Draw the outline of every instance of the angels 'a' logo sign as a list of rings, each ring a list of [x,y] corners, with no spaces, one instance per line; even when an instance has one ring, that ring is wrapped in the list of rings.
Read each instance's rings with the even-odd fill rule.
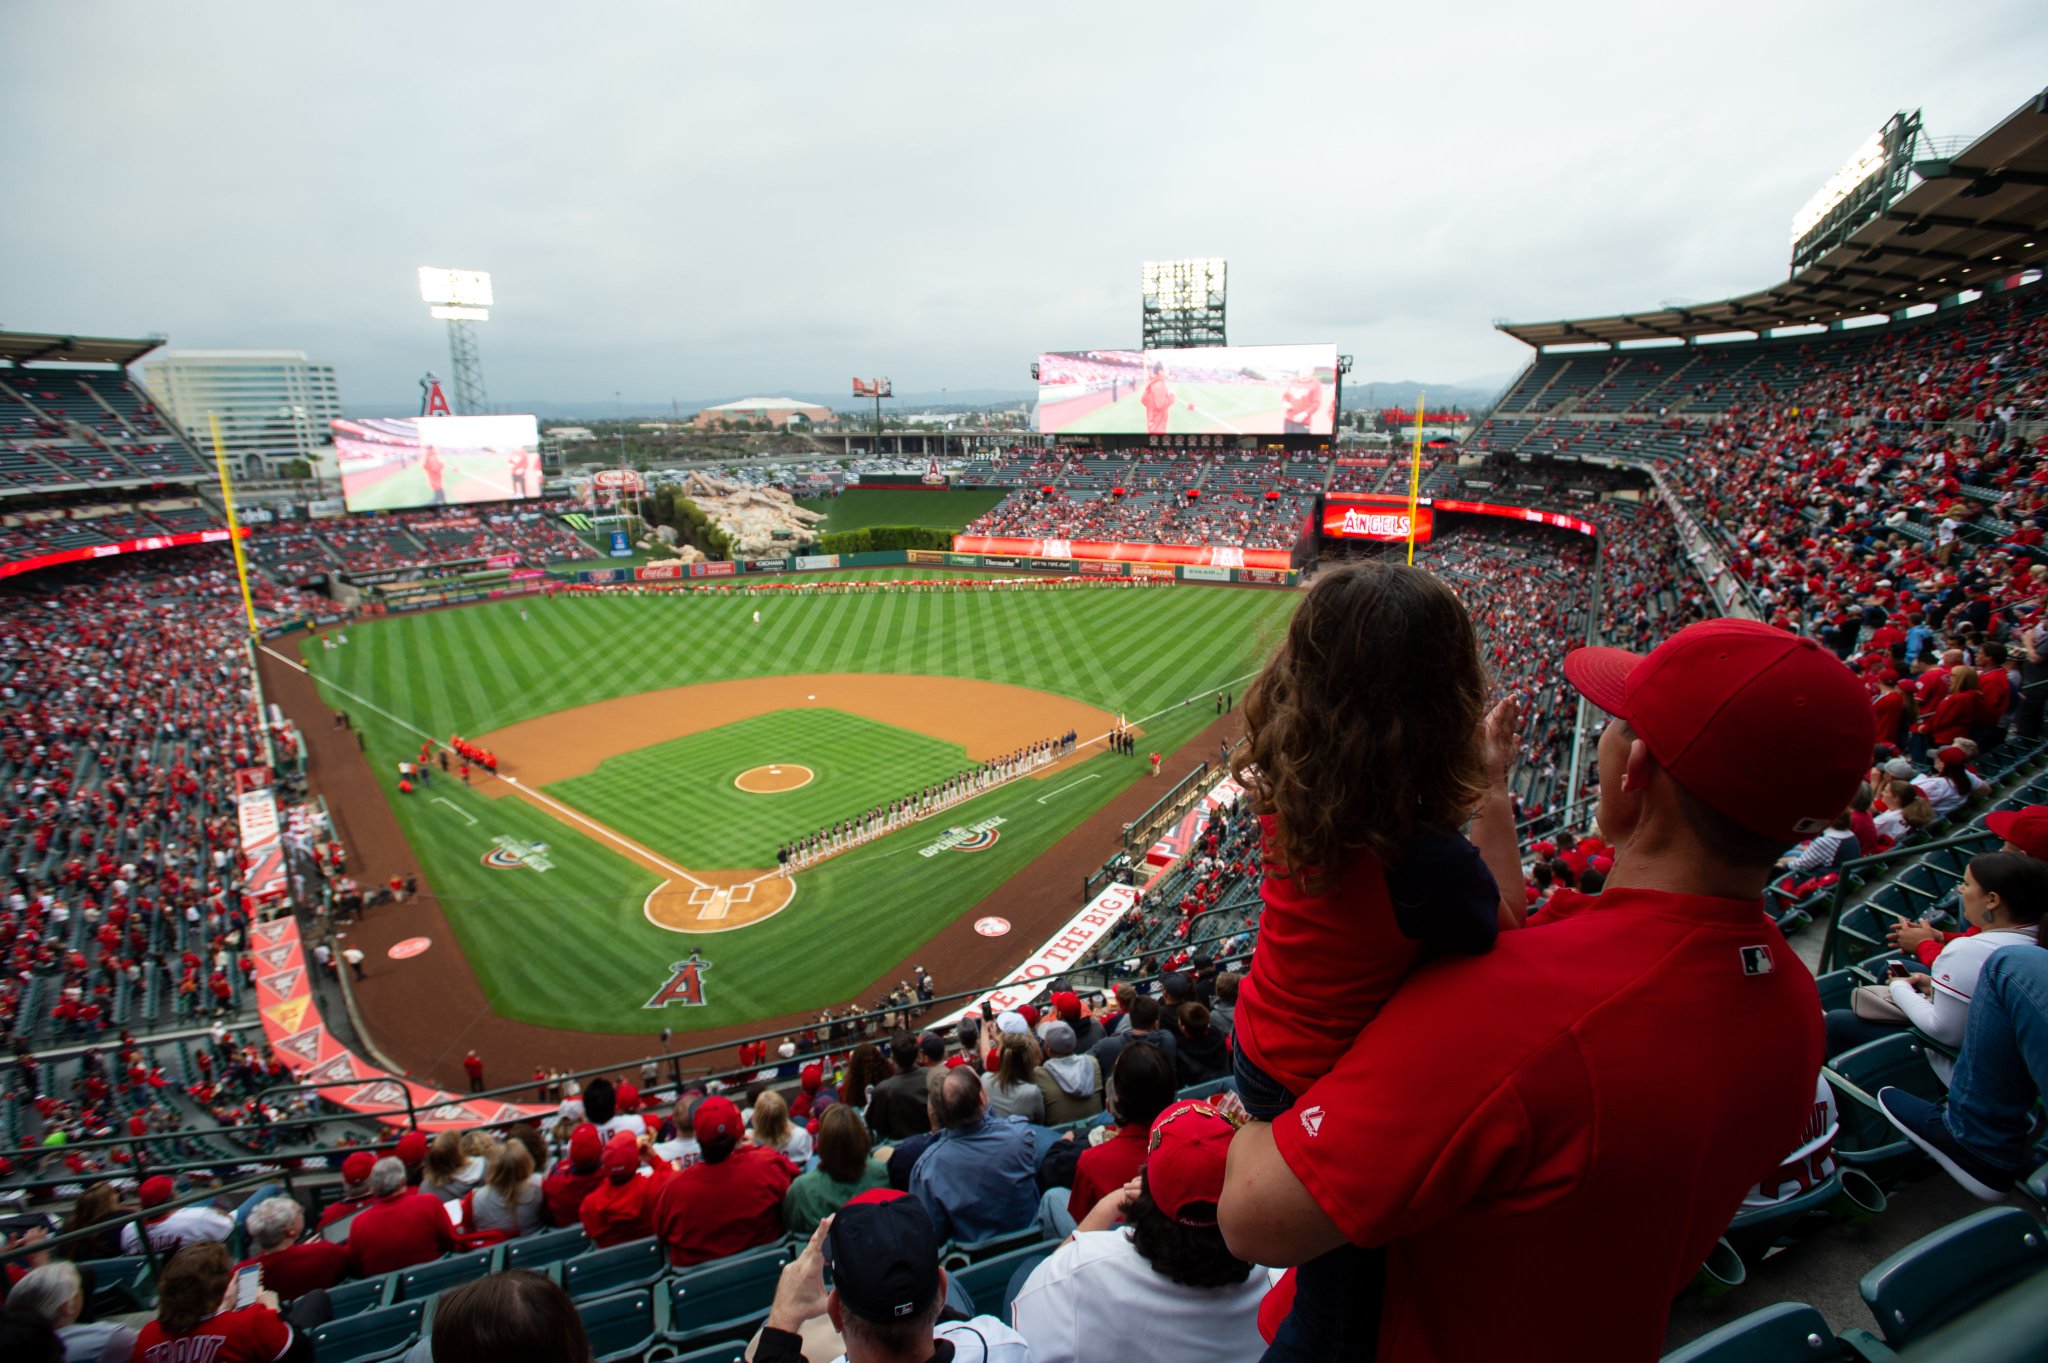
[[[702,1006],[705,1002],[702,972],[710,967],[710,963],[693,955],[689,960],[672,963],[670,979],[642,1006],[648,1009],[660,1009],[674,1003],[690,1006]]]
[[[438,378],[429,372],[419,381],[422,392],[422,416],[441,416],[452,415],[452,410]]]

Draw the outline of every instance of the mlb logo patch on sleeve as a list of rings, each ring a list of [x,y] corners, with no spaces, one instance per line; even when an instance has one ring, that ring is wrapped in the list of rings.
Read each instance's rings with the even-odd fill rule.
[[[1753,945],[1740,948],[1741,959],[1744,973],[1751,976],[1769,974],[1774,970],[1774,959],[1769,947],[1761,945]]]

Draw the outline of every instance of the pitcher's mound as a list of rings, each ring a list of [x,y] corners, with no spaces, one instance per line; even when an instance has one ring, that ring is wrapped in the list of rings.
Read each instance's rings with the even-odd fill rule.
[[[735,787],[745,793],[779,793],[797,789],[809,784],[815,778],[812,770],[805,766],[793,764],[757,766],[742,773],[734,780]]]

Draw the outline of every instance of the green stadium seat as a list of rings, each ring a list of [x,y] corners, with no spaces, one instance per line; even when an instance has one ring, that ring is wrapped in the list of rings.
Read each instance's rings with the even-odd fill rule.
[[[2029,1214],[2015,1207],[1990,1208],[1946,1226],[1894,1254],[1864,1274],[1858,1286],[1887,1343],[1898,1349],[2021,1281],[2048,1272],[2048,1236]],[[2048,1279],[2041,1279],[2035,1290],[2048,1291]]]
[[[94,1277],[94,1286],[89,1303],[93,1318],[143,1310],[154,1297],[148,1262],[144,1256],[134,1255],[89,1261]]]
[[[1019,1269],[1037,1263],[1059,1247],[1040,1238],[1036,1243],[972,1263],[953,1274],[953,1291],[967,1300],[963,1308],[971,1314],[1007,1315],[1012,1298],[1009,1287]]]
[[[732,1327],[745,1326],[747,1335],[768,1310],[783,1266],[790,1260],[786,1245],[777,1244],[677,1272],[667,1285],[667,1320],[665,1334],[670,1343],[700,1342],[709,1337],[725,1338]]]
[[[1816,977],[1816,982],[1823,1010],[1849,1007],[1854,988],[1872,982],[1856,969],[1844,968],[1826,972]]]
[[[996,1257],[1043,1242],[1043,1231],[1036,1226],[974,1242],[950,1242],[941,1250],[941,1263],[949,1272],[989,1258]]]
[[[625,1363],[644,1354],[662,1332],[661,1307],[662,1295],[651,1287],[640,1287],[608,1297],[579,1301],[577,1307],[594,1358],[600,1363]]]
[[[516,1238],[503,1244],[503,1269],[523,1268],[537,1269],[584,1253],[591,1249],[590,1241],[579,1226],[533,1233]]]
[[[1836,1160],[1844,1166],[1862,1169],[1883,1185],[1889,1176],[1906,1167],[1918,1165],[1925,1156],[1893,1127],[1876,1104],[1875,1094],[1886,1085],[1895,1086],[1930,1101],[1941,1101],[1945,1092],[1927,1062],[1925,1045],[1914,1033],[1904,1031],[1855,1048],[1836,1057],[1823,1069],[1837,1096],[1840,1126],[1835,1147]]]
[[[328,1291],[332,1318],[339,1318],[377,1307],[390,1304],[388,1296],[396,1281],[396,1274],[387,1274],[367,1279],[342,1283]]]
[[[668,1363],[743,1363],[748,1340],[741,1340],[715,1343],[687,1351],[669,1360]]]
[[[357,1363],[382,1356],[407,1345],[418,1336],[425,1308],[424,1302],[413,1301],[382,1307],[327,1321],[313,1329],[315,1355],[319,1363]]]
[[[399,1271],[396,1276],[396,1285],[391,1299],[395,1302],[422,1300],[444,1290],[456,1287],[487,1275],[492,1271],[496,1250],[486,1249],[466,1253],[451,1255],[430,1263]]]
[[[1841,1344],[1817,1309],[1801,1303],[1779,1303],[1734,1320],[1663,1356],[1661,1363],[1805,1363],[1810,1360],[1838,1360],[1843,1356]]]
[[[572,1298],[579,1301],[596,1299],[632,1288],[651,1285],[667,1270],[667,1256],[658,1242],[650,1237],[607,1248],[594,1250],[561,1263],[561,1282]]]

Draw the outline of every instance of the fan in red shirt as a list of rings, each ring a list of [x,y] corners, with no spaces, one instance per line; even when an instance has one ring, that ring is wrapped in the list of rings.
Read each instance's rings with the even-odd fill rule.
[[[554,1167],[543,1180],[543,1199],[552,1224],[562,1228],[577,1224],[583,1199],[606,1179],[601,1163],[604,1152],[603,1142],[595,1126],[586,1122],[576,1127],[569,1140],[567,1156]]]
[[[1614,868],[1597,898],[1566,890],[1485,956],[1444,956],[1411,975],[1334,1066],[1275,1124],[1247,1124],[1233,1141],[1220,1221],[1232,1253],[1265,1265],[1299,1264],[1347,1243],[1383,1248],[1383,1272],[1359,1275],[1358,1295],[1378,1302],[1377,1357],[1383,1363],[1510,1356],[1534,1340],[1572,1339],[1585,1360],[1653,1358],[1661,1348],[1671,1299],[1695,1273],[1757,1179],[1778,1166],[1809,1118],[1823,1051],[1817,989],[1763,912],[1761,895],[1779,853],[1847,808],[1871,755],[1867,697],[1855,676],[1816,643],[1751,621],[1720,620],[1689,626],[1644,659],[1613,649],[1580,649],[1565,660],[1567,679],[1613,718],[1599,740],[1599,828],[1616,846]],[[1600,1330],[1584,1330],[1584,1287],[1600,1283]],[[1772,780],[1755,780],[1754,753],[1775,754]],[[1286,1353],[1291,1316],[1273,1346]]]
[[[675,1174],[668,1162],[647,1149],[629,1132],[619,1132],[605,1147],[602,1158],[602,1181],[585,1198],[578,1213],[586,1235],[595,1247],[603,1248],[654,1234],[654,1205],[658,1193]],[[650,1172],[641,1177],[643,1159]]]
[[[1068,1205],[1069,1213],[1079,1222],[1103,1197],[1122,1187],[1145,1167],[1152,1121],[1176,1100],[1177,1086],[1174,1064],[1162,1046],[1141,1042],[1125,1045],[1117,1056],[1109,1079],[1114,1098],[1111,1114],[1117,1124],[1112,1137],[1084,1150],[1078,1158]]]
[[[370,1177],[370,1190],[377,1200],[357,1214],[351,1225],[347,1246],[352,1270],[357,1276],[369,1277],[433,1260],[457,1247],[452,1225],[439,1197],[407,1188],[405,1166],[396,1156],[377,1160]]]
[[[1308,433],[1323,403],[1323,387],[1312,370],[1305,370],[1289,383],[1283,394],[1283,430],[1288,433]]]
[[[1168,418],[1173,402],[1173,394],[1167,383],[1163,365],[1153,367],[1142,393],[1141,400],[1146,416],[1146,429],[1148,434],[1164,434],[1167,430]]]
[[[374,1200],[368,1189],[368,1180],[377,1157],[369,1151],[356,1151],[347,1156],[342,1163],[343,1196],[323,1210],[315,1228],[321,1229],[366,1207]]]
[[[304,1228],[304,1211],[290,1196],[278,1196],[265,1199],[250,1210],[245,1228],[255,1254],[236,1266],[237,1271],[253,1264],[261,1268],[263,1286],[288,1302],[314,1290],[332,1288],[348,1273],[349,1255],[344,1247],[318,1238],[299,1244]]]
[[[704,1098],[691,1116],[692,1129],[701,1151],[701,1160],[667,1181],[657,1194],[654,1210],[655,1231],[676,1267],[686,1267],[773,1242],[782,1236],[781,1203],[798,1170],[785,1156],[764,1146],[738,1144],[743,1129],[737,1107],[721,1094]]]
[[[298,1336],[279,1313],[276,1293],[266,1290],[259,1294],[258,1304],[230,1310],[234,1294],[230,1254],[217,1241],[189,1244],[174,1255],[158,1284],[157,1317],[139,1330],[132,1356],[138,1363],[275,1363],[290,1356],[312,1357],[310,1348],[295,1348]]]

